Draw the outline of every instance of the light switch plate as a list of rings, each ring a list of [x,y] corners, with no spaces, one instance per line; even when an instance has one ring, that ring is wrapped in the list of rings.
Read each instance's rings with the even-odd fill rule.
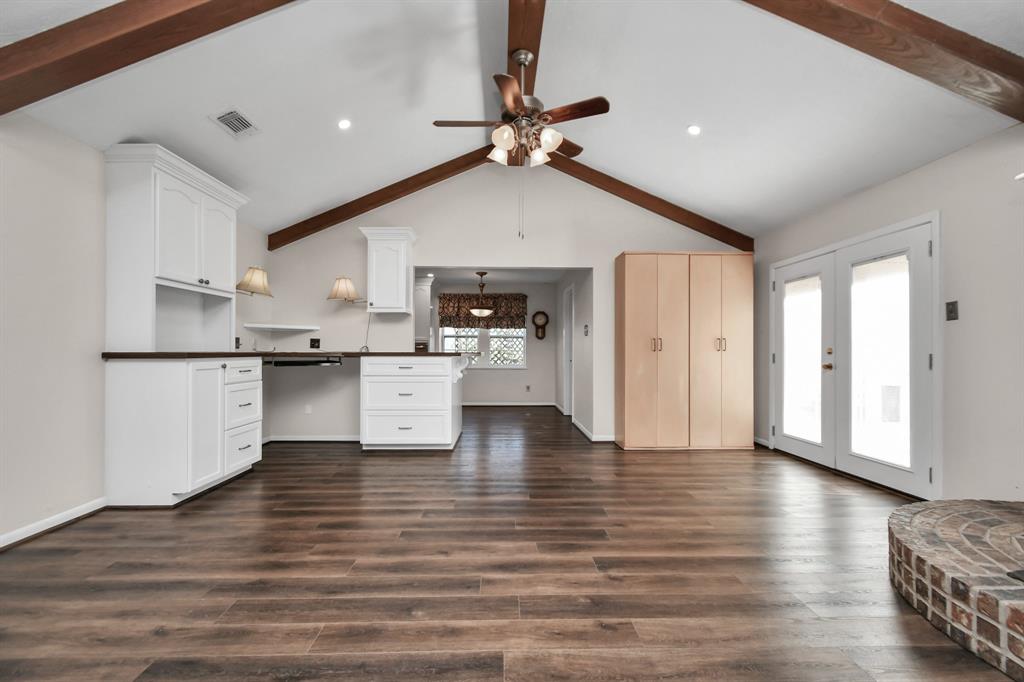
[[[309,345],[310,349],[319,349],[320,347],[320,339],[318,338],[310,338]]]
[[[945,303],[946,317],[946,321],[951,321],[958,320],[958,301],[948,301]]]

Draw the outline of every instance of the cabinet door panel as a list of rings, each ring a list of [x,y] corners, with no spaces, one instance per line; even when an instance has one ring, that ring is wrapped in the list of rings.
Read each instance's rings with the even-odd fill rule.
[[[368,281],[367,286],[369,310],[379,312],[408,312],[407,291],[408,286],[407,257],[407,244],[404,240],[370,239],[368,246]]]
[[[666,254],[658,256],[658,396],[657,441],[658,447],[686,447],[689,443],[689,255]]]
[[[209,281],[208,287],[230,292],[234,291],[235,285],[234,273],[235,267],[235,213],[232,209],[209,197],[204,197],[202,201],[201,253],[202,269],[202,276]]]
[[[159,277],[196,285],[201,277],[199,255],[201,195],[194,188],[163,173],[156,173],[156,211],[157,237],[156,272]]]
[[[720,345],[722,318],[722,257],[715,255],[692,255],[690,262],[690,447],[719,447],[722,443],[722,354],[719,349]]]
[[[658,317],[658,255],[630,255],[625,258],[624,283],[624,373],[623,399],[625,447],[656,447],[658,443],[658,355],[656,348]]]
[[[722,331],[724,350],[721,354],[722,362],[722,445],[728,447],[749,447],[753,445],[753,273],[752,256],[746,255],[722,256]]]
[[[189,397],[189,491],[194,490],[221,477],[224,472],[223,448],[224,444],[224,371],[220,362],[196,362],[190,364]]]

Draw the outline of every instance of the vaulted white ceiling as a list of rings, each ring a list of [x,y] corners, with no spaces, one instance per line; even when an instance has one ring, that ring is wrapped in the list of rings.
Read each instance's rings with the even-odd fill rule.
[[[1012,52],[1024,56],[1024,0],[895,0],[900,4],[924,15]]]
[[[578,160],[750,235],[777,227],[852,192],[902,174],[1016,122],[809,31],[735,0],[630,1],[625,0],[547,1],[536,93],[549,107],[601,94],[611,100],[610,114],[557,126],[585,150]],[[487,136],[480,129],[436,129],[434,118],[489,119],[498,113],[498,99],[490,74],[505,70],[506,5],[503,1],[437,0],[374,2],[363,0],[306,0],[257,18],[28,107],[32,115],[100,149],[121,141],[158,142],[252,197],[239,217],[261,230],[272,231],[430,167],[483,144]],[[236,107],[261,129],[256,136],[234,140],[209,117]],[[700,138],[685,134],[691,122],[704,128]],[[341,117],[353,121],[348,132],[337,129]]]

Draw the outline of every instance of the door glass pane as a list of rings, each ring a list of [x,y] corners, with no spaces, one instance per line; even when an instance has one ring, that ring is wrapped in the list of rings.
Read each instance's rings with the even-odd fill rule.
[[[785,434],[815,443],[821,443],[821,397],[822,281],[820,275],[785,283],[783,306],[783,430]]]
[[[851,299],[851,439],[854,453],[904,467],[910,467],[910,273],[908,255],[900,255],[856,265],[852,270]]]

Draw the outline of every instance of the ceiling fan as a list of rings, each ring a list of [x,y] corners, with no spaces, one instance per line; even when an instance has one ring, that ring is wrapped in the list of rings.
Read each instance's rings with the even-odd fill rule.
[[[444,120],[434,121],[434,125],[440,127],[494,127],[491,137],[494,147],[487,157],[503,165],[523,165],[528,155],[531,167],[545,164],[550,160],[549,153],[556,151],[566,156],[573,157],[581,153],[583,148],[567,139],[550,125],[606,113],[611,109],[608,100],[603,97],[597,97],[545,110],[543,103],[537,97],[523,94],[519,83],[526,83],[526,69],[534,60],[534,53],[526,49],[517,49],[511,55],[512,61],[520,67],[520,79],[508,74],[495,74],[493,77],[501,94],[503,103],[500,121],[470,121]]]

